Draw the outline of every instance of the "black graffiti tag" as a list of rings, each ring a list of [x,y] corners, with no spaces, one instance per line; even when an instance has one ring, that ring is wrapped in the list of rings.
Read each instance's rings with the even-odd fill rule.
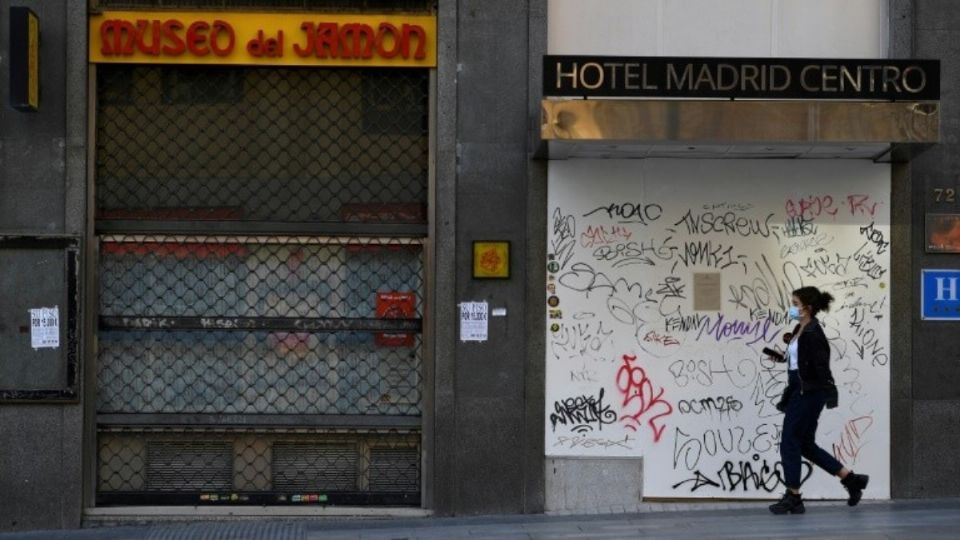
[[[876,246],[878,255],[886,252],[890,245],[889,241],[885,240],[883,232],[876,228],[874,222],[871,222],[868,226],[862,227],[859,230],[860,234],[866,236],[868,240]]]
[[[717,488],[726,492],[743,491],[741,492],[758,491],[769,493],[776,491],[778,487],[785,484],[782,469],[782,463],[778,461],[772,465],[768,463],[766,459],[761,460],[759,454],[754,454],[751,460],[726,461],[712,476],[705,475],[699,470],[693,471],[693,477],[674,484],[671,488],[675,489],[690,483],[690,493],[705,487]],[[813,474],[812,465],[804,460],[801,465],[801,485]]]
[[[616,412],[610,409],[610,405],[603,405],[603,399],[605,390],[601,387],[598,396],[586,395],[567,398],[554,403],[554,412],[549,416],[554,432],[558,424],[566,426],[572,424],[572,431],[579,433],[592,431],[595,426],[597,430],[602,430],[604,425],[615,423],[618,417]]]
[[[583,217],[588,217],[596,213],[605,213],[609,219],[616,219],[620,223],[635,223],[644,225],[657,220],[663,215],[663,210],[662,206],[656,203],[651,203],[647,204],[630,202],[619,202],[598,207],[584,214]]]

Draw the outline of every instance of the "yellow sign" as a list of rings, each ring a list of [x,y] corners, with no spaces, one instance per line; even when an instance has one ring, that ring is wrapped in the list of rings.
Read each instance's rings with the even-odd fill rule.
[[[29,106],[35,110],[39,108],[39,20],[37,16],[31,12],[28,17],[28,83],[27,102]]]
[[[40,21],[37,15],[27,7],[9,7],[10,18],[9,23],[9,45],[8,56],[10,92],[10,105],[16,110],[33,113],[39,109],[40,93]]]
[[[473,244],[473,278],[510,278],[510,243],[507,241],[475,241]]]
[[[91,16],[89,22],[89,60],[93,63],[250,65],[405,67],[436,67],[436,18],[430,15],[312,14],[266,14],[260,13],[111,11]]]

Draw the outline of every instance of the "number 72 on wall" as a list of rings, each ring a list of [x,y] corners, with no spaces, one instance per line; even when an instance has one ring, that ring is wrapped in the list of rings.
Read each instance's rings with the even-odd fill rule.
[[[952,188],[934,188],[933,190],[935,202],[955,202],[956,189]]]

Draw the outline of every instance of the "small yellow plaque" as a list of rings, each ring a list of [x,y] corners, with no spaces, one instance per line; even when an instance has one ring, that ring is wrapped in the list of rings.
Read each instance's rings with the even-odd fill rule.
[[[40,21],[36,14],[26,7],[10,7],[9,46],[8,57],[10,85],[10,103],[13,108],[20,111],[31,112],[37,111],[39,107],[40,93],[39,81],[40,77]]]
[[[30,108],[36,111],[39,107],[39,20],[37,16],[31,12],[28,18],[28,98],[27,102]]]
[[[473,246],[473,279],[506,279],[510,277],[510,241],[474,241]]]

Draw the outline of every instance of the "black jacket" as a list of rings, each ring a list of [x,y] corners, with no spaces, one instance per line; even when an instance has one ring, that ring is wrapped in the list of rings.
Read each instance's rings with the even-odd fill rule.
[[[795,392],[800,391],[800,393],[817,390],[825,390],[827,408],[835,408],[838,404],[838,392],[830,368],[830,346],[823,330],[817,319],[813,318],[805,327],[798,339],[798,370],[802,389],[791,385],[786,387],[780,401],[776,406],[779,411],[784,412],[791,396]],[[789,342],[791,338],[800,328],[797,324],[792,334],[784,335],[784,341]]]
[[[834,380],[830,368],[830,345],[818,320],[814,317],[804,328],[798,339],[798,362],[799,376],[802,382],[802,390],[807,391],[825,389],[834,387]]]

